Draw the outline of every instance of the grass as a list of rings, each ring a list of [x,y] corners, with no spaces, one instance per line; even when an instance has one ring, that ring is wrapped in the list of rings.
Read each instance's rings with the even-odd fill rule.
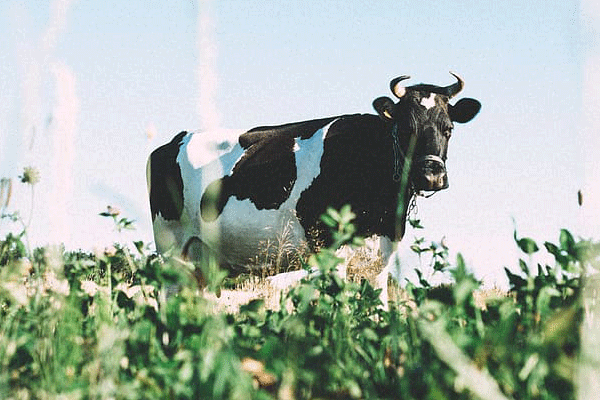
[[[381,308],[378,293],[362,273],[367,270],[376,275],[382,262],[367,251],[358,251],[348,270],[353,279],[342,280],[333,271],[338,261],[334,250],[344,244],[360,244],[353,235],[350,209],[329,213],[325,220],[334,231],[334,246],[306,256],[299,261],[302,268],[317,267],[322,274],[307,278],[280,294],[260,277],[247,278],[222,289],[221,296],[201,295],[190,272],[197,266],[152,254],[145,243],[115,244],[98,253],[68,252],[61,248],[28,249],[25,223],[22,231],[10,233],[0,240],[0,399],[376,399],[573,399],[577,396],[576,373],[582,348],[578,333],[583,321],[594,313],[589,298],[581,296],[581,289],[599,263],[600,243],[576,238],[562,229],[557,243],[542,243],[514,235],[515,244],[524,255],[516,267],[506,271],[511,287],[509,293],[481,292],[481,283],[470,273],[461,256],[451,261],[446,245],[418,239],[411,248],[437,270],[451,273],[454,283],[434,288],[425,277],[401,290],[392,286],[393,299],[388,311]],[[113,208],[102,213],[121,229],[131,228],[132,223]],[[554,265],[535,265],[532,254],[545,251],[554,258]],[[223,273],[210,274],[209,288],[223,287]],[[7,211],[1,198],[3,218],[21,218]],[[167,295],[173,285],[182,288],[177,295]]]

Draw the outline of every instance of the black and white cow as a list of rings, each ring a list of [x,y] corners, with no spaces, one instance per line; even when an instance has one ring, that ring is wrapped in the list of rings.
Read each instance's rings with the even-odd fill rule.
[[[465,98],[452,105],[448,101],[462,90],[464,84],[461,78],[453,74],[458,82],[446,87],[422,84],[405,87],[400,82],[410,77],[403,76],[390,81],[391,90],[398,99],[396,103],[387,97],[377,98],[372,104],[379,115],[363,114],[345,115],[275,126],[258,127],[239,134],[238,143],[217,158],[207,159],[204,148],[209,132],[192,133],[182,132],[152,153],[148,162],[147,175],[156,249],[162,253],[172,249],[176,254],[193,259],[208,251],[218,256],[221,263],[230,267],[243,266],[256,257],[262,243],[276,243],[285,228],[287,247],[297,247],[318,242],[326,245],[332,240],[320,217],[328,207],[339,208],[348,203],[356,216],[354,223],[360,236],[380,238],[381,253],[385,264],[403,235],[409,201],[418,191],[438,191],[448,187],[446,167],[447,147],[455,122],[466,123],[477,114],[481,106],[477,100]],[[387,266],[379,279],[381,287],[387,282]],[[397,220],[396,215],[400,204],[405,214]]]

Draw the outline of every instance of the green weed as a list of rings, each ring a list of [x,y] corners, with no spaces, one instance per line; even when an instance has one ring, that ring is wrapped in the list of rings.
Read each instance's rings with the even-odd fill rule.
[[[215,312],[213,303],[200,294],[190,271],[197,266],[167,257],[154,256],[144,242],[135,242],[131,248],[117,243],[98,253],[73,252],[58,248],[29,249],[26,243],[26,224],[0,241],[0,399],[275,399],[469,399],[474,398],[575,399],[574,376],[580,347],[579,330],[584,314],[580,293],[582,285],[598,264],[600,243],[574,238],[566,229],[560,232],[558,243],[537,244],[533,239],[513,237],[525,256],[514,269],[505,269],[512,289],[506,294],[475,298],[482,285],[468,269],[461,255],[450,261],[447,245],[418,239],[412,247],[417,254],[430,254],[434,271],[450,271],[454,284],[435,288],[423,276],[386,310],[382,309],[378,292],[366,280],[352,282],[341,279],[333,272],[340,261],[334,254],[339,245],[361,245],[361,240],[355,237],[351,209],[330,210],[322,219],[332,230],[335,244],[301,261],[304,269],[319,269],[282,295],[278,309],[267,308],[261,299],[250,301],[234,313]],[[110,207],[101,215],[114,220],[116,230],[132,228],[132,222]],[[554,265],[534,264],[532,254],[546,250],[554,259]],[[208,285],[216,291],[224,275],[213,267],[200,266],[203,271],[215,272]],[[174,285],[181,288],[177,295],[167,297],[167,290]],[[3,218],[14,218],[10,213],[3,206]]]

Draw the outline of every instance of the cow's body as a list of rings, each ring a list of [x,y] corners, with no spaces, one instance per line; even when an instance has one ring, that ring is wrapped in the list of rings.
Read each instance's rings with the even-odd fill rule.
[[[180,133],[169,143],[155,150],[149,159],[148,178],[153,225],[157,250],[162,253],[172,249],[183,256],[197,258],[193,253],[211,251],[227,266],[243,266],[256,259],[264,249],[265,243],[280,243],[284,240],[288,249],[308,245],[327,244],[331,237],[319,218],[329,207],[338,208],[349,203],[356,216],[354,223],[360,236],[383,237],[383,258],[388,258],[393,246],[403,235],[408,202],[416,190],[439,190],[448,187],[445,167],[446,149],[453,120],[463,122],[470,120],[479,110],[479,103],[469,98],[457,112],[448,103],[449,94],[433,94],[434,90],[449,89],[422,85],[402,89],[394,80],[391,87],[401,101],[395,104],[386,98],[378,98],[373,104],[380,115],[360,114],[327,118],[271,127],[260,127],[240,134],[238,142],[229,151],[214,159],[204,158],[202,148],[208,133]],[[403,204],[404,214],[397,220],[396,211]],[[412,171],[406,172],[405,163]]]

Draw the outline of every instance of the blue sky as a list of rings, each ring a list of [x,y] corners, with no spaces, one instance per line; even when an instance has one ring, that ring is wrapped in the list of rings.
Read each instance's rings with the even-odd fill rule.
[[[419,232],[407,231],[406,244],[416,235],[439,241],[444,236],[453,251],[461,251],[478,274],[492,281],[501,276],[503,265],[515,265],[517,254],[511,240],[514,220],[520,233],[541,240],[556,240],[562,226],[579,235],[600,237],[599,192],[594,178],[600,172],[595,161],[598,101],[590,83],[598,83],[597,30],[600,13],[592,1],[498,2],[456,1],[447,3],[395,1],[364,2],[238,1],[101,1],[54,0],[46,3],[9,1],[0,4],[0,176],[16,178],[25,166],[34,165],[41,171],[41,182],[37,185],[30,236],[35,245],[65,240],[68,247],[101,248],[115,240],[152,239],[145,179],[145,165],[148,154],[179,131],[214,127],[245,128],[355,112],[372,112],[372,99],[389,93],[388,84],[391,78],[408,73],[413,81],[445,85],[454,81],[447,71],[457,71],[467,82],[462,95],[479,99],[484,107],[474,122],[456,127],[449,150],[450,189],[429,199],[418,199],[419,218],[427,229]],[[123,214],[137,221],[137,232],[125,235],[114,232],[110,222],[96,215],[109,204],[122,208]],[[10,206],[28,216],[29,192],[18,183]],[[577,190],[584,193],[584,208],[577,205]],[[408,269],[415,263],[407,255],[405,263]],[[0,232],[12,227],[0,223]]]

